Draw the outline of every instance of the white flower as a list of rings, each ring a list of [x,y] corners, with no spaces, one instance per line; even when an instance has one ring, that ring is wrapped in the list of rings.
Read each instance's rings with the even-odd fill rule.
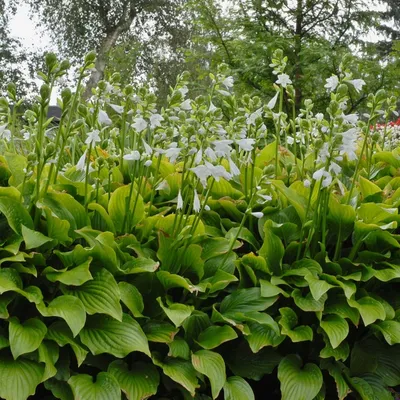
[[[174,164],[176,160],[180,154],[180,153],[182,149],[177,147],[176,148],[177,144],[176,143],[172,143],[170,148],[165,151],[165,154],[168,159],[169,157],[169,161]]]
[[[290,79],[289,75],[285,74],[281,74],[277,76],[279,77],[275,83],[279,85],[281,85],[285,88],[292,83],[291,79]]]
[[[214,112],[217,108],[211,101],[210,104],[209,109],[208,111],[210,112]]]
[[[326,83],[327,82],[324,87],[328,90],[333,91],[335,90],[339,83],[339,80],[337,76],[336,75],[332,75],[330,78],[326,79]]]
[[[250,125],[255,125],[256,119],[262,117],[262,108],[260,108],[254,112],[250,115],[248,117],[246,121],[247,124]]]
[[[29,140],[31,135],[30,136],[30,132],[29,131],[25,131],[23,134],[23,139],[25,140]]]
[[[180,91],[184,97],[188,92],[188,90],[187,86],[183,86],[183,87],[178,89],[178,91]]]
[[[317,162],[322,162],[324,163],[330,155],[329,150],[329,144],[326,142],[325,142],[320,150],[318,154]]]
[[[183,207],[183,199],[181,194],[181,190],[180,189],[178,194],[177,201],[177,205],[176,209],[179,210],[181,210]]]
[[[287,142],[290,146],[291,145],[294,143],[294,138],[290,136],[288,136],[287,138]]]
[[[270,195],[266,195],[258,193],[256,194],[264,200],[264,202],[272,200],[272,197]]]
[[[216,162],[217,158],[216,154],[212,148],[208,147],[207,147],[204,153],[205,153],[205,154],[210,160],[214,162],[215,160]]]
[[[180,106],[181,109],[184,110],[188,110],[186,111],[192,110],[191,101],[192,100],[188,99],[184,101],[183,101]]]
[[[123,159],[127,161],[135,161],[140,160],[140,156],[141,158],[139,151],[135,150],[132,151],[132,152],[128,154],[123,156]]]
[[[359,117],[358,114],[350,114],[346,115],[343,115],[343,119],[348,123],[354,125],[358,122]]]
[[[145,167],[150,167],[152,164],[152,160],[147,160],[144,164]]]
[[[305,188],[309,188],[311,185],[311,184],[310,180],[306,179],[303,183]]]
[[[324,117],[325,116],[321,113],[317,113],[315,116],[315,117],[317,120],[318,121],[322,121]]]
[[[196,176],[200,181],[200,182],[205,188],[207,185],[207,180],[211,175],[211,173],[209,169],[204,165],[199,165],[190,169]]]
[[[147,128],[147,122],[141,117],[137,117],[132,125],[133,128],[139,133],[143,131],[143,130]]]
[[[279,92],[277,91],[274,97],[268,102],[267,107],[268,108],[271,110],[275,107],[279,94]]]
[[[240,171],[238,167],[236,165],[230,157],[229,159],[229,163],[230,173],[232,176],[236,176],[240,175]]]
[[[119,114],[123,114],[122,113],[124,109],[125,108],[119,105],[111,104],[108,105],[113,109],[113,110]]]
[[[210,211],[210,207],[207,205],[205,205],[204,208],[204,210],[209,211]]]
[[[221,177],[227,180],[230,180],[232,177],[232,175],[226,171],[226,169],[222,166],[215,166],[210,163],[206,161],[205,160],[205,164],[209,171],[211,176],[213,176],[218,183]]]
[[[78,161],[77,165],[76,166],[76,170],[79,171],[84,171],[85,169],[85,163],[87,154],[87,150],[85,150],[85,151]]]
[[[342,169],[339,165],[334,162],[331,162],[331,163],[329,167],[329,171],[331,171],[336,175],[340,174],[340,173]]]
[[[261,212],[251,212],[251,216],[252,215],[257,218],[259,219],[263,217],[265,215]]]
[[[99,110],[98,117],[98,122],[101,124],[108,125],[108,126],[112,124],[112,122],[111,120],[105,111],[101,110]]]
[[[366,84],[364,80],[362,79],[355,79],[353,80],[349,80],[348,82],[352,84],[357,92],[358,94],[362,89],[362,87]]]
[[[194,163],[195,161],[195,165],[197,165],[201,163],[203,155],[202,149],[200,148],[197,152],[195,158]]]
[[[200,211],[200,201],[196,190],[194,190],[194,194],[193,207],[194,212],[197,213]]]
[[[151,154],[152,156],[153,150],[149,145],[148,145],[144,139],[142,139],[142,142],[145,149],[145,154],[150,156]]]
[[[226,77],[222,82],[222,86],[223,85],[228,89],[232,88],[234,83],[234,80],[232,76],[228,76],[230,77]]]
[[[322,181],[322,187],[327,187],[331,184],[332,180],[332,178],[331,174],[327,171],[326,171],[324,167],[314,172],[313,177],[314,180],[318,181],[324,178]]]
[[[161,121],[165,120],[164,119],[160,114],[152,114],[150,117],[150,124],[153,129],[157,127],[161,126]]]
[[[342,155],[346,154],[347,156],[350,161],[357,159],[356,151],[357,149],[358,130],[356,128],[352,128],[347,131],[342,133],[342,143],[339,149],[340,151],[340,155]]]
[[[236,144],[238,144],[241,150],[248,151],[252,151],[254,147],[255,141],[255,139],[251,138],[246,138],[248,139],[244,139],[236,140]]]
[[[215,152],[216,156],[221,157],[227,157],[230,155],[231,149],[232,140],[218,140],[211,143],[213,144],[215,148]]]
[[[99,135],[99,131],[98,130],[94,130],[94,131],[88,133],[87,135],[87,139],[85,140],[85,144],[90,145],[94,145],[102,140],[100,139]]]

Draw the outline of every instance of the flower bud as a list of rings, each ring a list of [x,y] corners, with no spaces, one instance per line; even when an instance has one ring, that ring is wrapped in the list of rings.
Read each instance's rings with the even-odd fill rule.
[[[57,62],[57,57],[54,53],[50,52],[48,52],[45,56],[45,62],[47,67],[50,71],[56,66]]]
[[[85,61],[85,64],[93,64],[91,63],[95,62],[96,58],[96,52],[94,51],[90,51],[90,52],[86,54],[84,61]]]
[[[70,65],[70,61],[65,59],[66,60],[62,60],[60,64],[60,70],[64,71],[70,68],[71,64]]]
[[[47,100],[49,98],[51,91],[50,93],[50,88],[48,84],[44,83],[40,88],[40,95],[42,99],[43,100]]]
[[[53,155],[56,149],[55,150],[55,145],[54,143],[50,143],[46,146],[45,151],[45,157],[47,158]]]

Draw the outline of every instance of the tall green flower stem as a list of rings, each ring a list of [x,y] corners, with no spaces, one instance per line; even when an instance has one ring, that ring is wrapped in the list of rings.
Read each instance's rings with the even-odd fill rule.
[[[281,127],[281,114],[283,110],[283,95],[284,95],[282,86],[280,86],[279,105],[279,113],[278,122],[275,126],[276,134],[276,139],[275,160],[275,179],[278,179],[279,156],[280,139]]]
[[[85,184],[84,201],[85,209],[87,212],[88,200],[88,192],[89,176],[89,172],[90,164],[91,160],[90,159],[92,148],[92,143],[90,143],[88,148],[87,155],[86,165],[85,172]]]

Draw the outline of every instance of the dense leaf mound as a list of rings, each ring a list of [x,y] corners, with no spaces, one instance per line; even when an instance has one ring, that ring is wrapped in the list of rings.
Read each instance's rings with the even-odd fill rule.
[[[236,98],[232,91],[233,80],[222,65],[217,75],[210,75],[210,86],[201,96],[190,100],[187,96],[188,78],[184,73],[171,91],[168,107],[157,113],[154,95],[146,88],[118,87],[118,76],[100,83],[89,102],[81,101],[82,82],[94,62],[90,53],[80,71],[76,91],[63,90],[59,104],[63,113],[57,125],[46,119],[52,86],[69,66],[48,54],[39,97],[21,119],[13,85],[9,86],[8,97],[0,100],[0,397],[7,400],[24,400],[33,395],[41,399],[81,400],[202,399],[250,400],[255,399],[309,400],[318,399],[393,400],[400,385],[400,249],[398,229],[400,197],[400,150],[388,147],[373,127],[383,116],[389,119],[395,102],[382,92],[368,96],[368,115],[345,114],[349,91],[360,90],[363,82],[352,78],[347,57],[339,68],[343,73],[326,83],[332,99],[325,115],[312,113],[313,103],[308,99],[298,114],[286,113],[294,103],[295,93],[284,71],[286,60],[278,50],[273,61],[277,76],[276,96],[265,104],[257,97]]]

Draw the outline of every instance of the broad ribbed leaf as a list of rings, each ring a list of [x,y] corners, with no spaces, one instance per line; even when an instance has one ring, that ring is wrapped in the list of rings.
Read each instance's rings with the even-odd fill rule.
[[[170,357],[177,358],[181,358],[187,360],[191,359],[190,358],[190,348],[187,342],[182,338],[178,336],[174,338],[173,342],[168,343],[169,350],[168,355]]]
[[[167,316],[174,324],[177,327],[181,326],[184,321],[191,315],[194,310],[194,307],[178,303],[174,303],[166,307],[163,303],[160,297],[157,300],[164,312]]]
[[[339,400],[344,400],[351,391],[351,390],[343,375],[338,363],[332,362],[325,360],[321,360],[321,368],[327,370],[331,376],[335,381],[338,397]]]
[[[39,347],[46,334],[47,329],[45,324],[37,318],[30,319],[21,324],[18,319],[19,318],[14,317],[9,320],[9,336],[10,346],[14,359],[16,359],[22,354],[33,352]]]
[[[371,325],[371,328],[373,328],[381,332],[383,336],[389,345],[400,344],[400,322],[396,321],[384,321]]]
[[[220,354],[207,350],[200,350],[192,355],[192,363],[195,369],[202,374],[208,377],[210,381],[213,400],[217,398],[226,381],[225,363],[224,360]]]
[[[76,288],[71,288],[63,287],[63,293],[70,295],[75,296],[81,300],[86,310],[89,315],[96,314],[107,314],[119,321],[122,321],[122,308],[120,302],[120,292],[119,287],[112,274],[107,269],[103,269],[93,274],[93,279]]]
[[[243,378],[236,376],[232,376],[227,379],[223,388],[224,390],[224,400],[255,400],[255,396],[251,387]]]
[[[309,274],[305,276],[306,281],[309,283],[310,290],[314,300],[318,301],[328,290],[334,287],[334,286],[323,280],[320,280],[311,274]]]
[[[25,244],[25,248],[28,249],[38,248],[44,244],[54,240],[44,235],[40,232],[30,229],[23,225],[21,227],[21,231]]]
[[[268,281],[261,279],[260,280],[261,296],[264,297],[271,297],[276,296],[281,294],[285,297],[290,297],[290,295],[284,291],[284,290]]]
[[[30,396],[34,395],[37,387],[41,382],[44,371],[44,367],[43,365],[30,360],[25,359],[13,360],[1,358],[0,361],[0,397],[6,400],[25,400]]]
[[[282,400],[313,400],[322,388],[323,381],[323,377],[321,372],[317,365],[310,363],[307,364],[302,367],[302,361],[297,355],[287,355],[280,363],[278,369],[278,378],[281,384]]]
[[[367,296],[358,300],[348,299],[348,302],[351,307],[357,308],[360,314],[365,326],[367,326],[373,323],[378,319],[385,320],[386,316],[385,308],[383,306],[379,301]]]
[[[52,341],[48,341],[44,340],[41,344],[38,349],[38,361],[45,364],[45,370],[41,381],[45,381],[51,378],[57,374],[57,369],[55,365],[59,357],[59,348],[57,344]]]
[[[43,302],[37,305],[38,310],[44,317],[58,317],[62,318],[66,321],[72,332],[74,337],[77,336],[83,327],[86,321],[86,314],[84,306],[81,301],[77,297],[67,295],[63,295],[56,298],[48,304],[47,309]]]
[[[330,341],[331,345],[333,349],[337,348],[347,336],[349,332],[349,327],[347,321],[338,315],[327,315],[320,323],[320,325],[327,335]]]
[[[251,350],[246,342],[242,342],[234,351],[229,352],[226,356],[227,363],[231,371],[236,375],[246,378],[258,381],[266,374],[271,374],[272,372],[279,363],[282,357],[272,348],[265,348],[254,354]]]
[[[270,346],[277,347],[286,337],[281,335],[279,329],[278,324],[263,324],[252,322],[248,324],[248,326],[250,333],[244,337],[247,340],[252,351],[255,353],[259,352],[263,347]]]
[[[28,212],[19,201],[16,201],[15,199],[3,196],[0,196],[0,212],[5,216],[10,227],[13,231],[20,235],[22,234],[22,224],[30,229],[33,229],[33,222]]]
[[[55,398],[62,400],[74,400],[74,398],[71,387],[69,386],[67,382],[63,381],[59,381],[53,378],[46,381],[44,383],[45,388],[51,392]]]
[[[271,228],[272,222],[271,220],[267,220],[264,226],[264,241],[262,246],[259,251],[259,255],[265,258],[268,270],[271,274],[280,276],[282,272],[282,261],[284,254],[285,250],[281,240],[278,236],[274,234]]]
[[[212,326],[203,331],[199,336],[196,342],[202,347],[209,350],[215,348],[228,341],[234,340],[238,337],[234,329],[227,325],[222,326]]]
[[[279,322],[282,328],[281,333],[288,336],[294,342],[309,341],[313,341],[313,332],[310,326],[296,326],[298,323],[298,319],[296,314],[291,308],[286,307],[278,310],[282,316]]]
[[[118,285],[120,290],[121,300],[129,310],[135,318],[143,317],[142,313],[144,309],[144,304],[143,299],[141,294],[135,286],[129,283],[125,282],[119,282]]]
[[[113,222],[117,232],[122,232],[129,227],[133,227],[144,218],[145,211],[142,196],[137,194],[134,188],[128,205],[129,195],[132,184],[120,187],[112,193],[108,206],[108,212]],[[128,210],[130,215],[126,217]]]
[[[332,357],[337,361],[346,361],[349,356],[350,352],[350,347],[348,343],[346,342],[342,342],[339,346],[334,349],[332,347],[329,339],[325,334],[324,336],[325,346],[326,347],[321,350],[320,355],[321,358],[328,358]]]
[[[85,359],[88,352],[84,349],[78,339],[74,339],[70,330],[66,323],[62,321],[58,321],[60,322],[53,323],[48,329],[46,337],[47,339],[55,341],[60,347],[62,347],[69,344],[74,352],[76,357],[78,366],[80,366]]]
[[[132,352],[137,351],[142,352],[150,356],[150,351],[148,345],[147,339],[139,324],[133,318],[125,313],[121,322],[104,315],[96,315],[88,318],[86,325],[82,330],[79,335],[83,343],[89,348],[93,355],[108,353],[113,355],[119,358],[123,358]]]
[[[142,327],[147,337],[150,342],[165,343],[169,343],[174,340],[174,337],[179,330],[169,323],[164,321],[158,321],[152,320],[147,323]]]
[[[278,296],[271,297],[267,298],[262,297],[260,288],[250,288],[248,289],[240,289],[235,291],[231,294],[225,297],[220,306],[220,312],[228,317],[235,313],[246,313],[254,311],[263,311],[272,305],[278,298]]]
[[[92,259],[90,256],[87,260],[78,266],[71,269],[66,268],[61,270],[57,270],[52,267],[47,267],[44,269],[42,274],[51,282],[60,282],[66,285],[76,286],[80,286],[86,282],[93,279],[89,269]]]
[[[337,296],[329,300],[329,301],[325,306],[324,310],[324,314],[335,314],[341,316],[339,317],[350,319],[355,326],[358,326],[360,316],[359,312],[357,308],[350,307],[347,301],[343,295]]]
[[[164,374],[182,386],[194,397],[196,389],[199,387],[195,369],[190,361],[182,360],[174,358],[167,358],[166,360],[162,361],[155,356],[153,356],[153,363],[158,367],[162,368]]]
[[[129,369],[127,364],[122,361],[114,361],[108,366],[108,371],[117,381],[122,391],[126,396],[128,400],[141,400],[146,399],[156,394],[160,379],[158,371],[152,364],[139,362],[133,364],[133,366]]]
[[[318,301],[313,298],[311,293],[308,293],[303,297],[299,289],[295,289],[292,293],[292,297],[297,307],[304,311],[309,312],[313,312],[324,311],[324,304],[328,297],[326,293],[320,297]]]
[[[97,376],[94,383],[92,377],[89,375],[83,374],[72,376],[68,381],[68,382],[72,389],[75,399],[96,400],[121,400],[121,393],[119,385],[116,379],[110,374],[106,372],[100,372]]]

